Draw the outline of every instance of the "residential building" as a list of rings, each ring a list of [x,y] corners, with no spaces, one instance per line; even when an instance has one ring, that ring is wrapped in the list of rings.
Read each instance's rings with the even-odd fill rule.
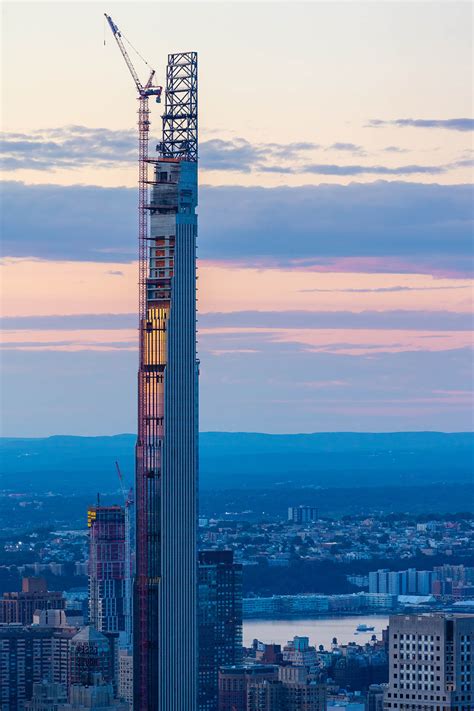
[[[247,683],[247,711],[326,711],[326,685],[320,682],[303,667],[290,665],[290,666],[279,666],[278,679],[274,680],[266,680],[250,679]]]
[[[35,624],[27,626],[15,623],[0,625],[0,711],[15,711],[22,708],[25,701],[32,698],[34,684],[40,683],[45,679],[67,688],[69,681],[69,644],[78,630],[67,625],[64,610],[42,610],[34,614]]]
[[[284,646],[282,654],[283,658],[283,661],[299,667],[303,667],[309,670],[315,668],[317,664],[317,657],[315,647],[309,645],[309,638],[304,636],[296,636]]]
[[[61,592],[52,592],[47,590],[46,579],[39,577],[28,577],[22,579],[22,588],[21,592],[4,592],[2,598],[0,598],[0,623],[18,623],[22,625],[28,625],[32,623],[33,619],[33,614],[36,610],[51,609],[56,609],[63,610],[65,607],[65,601]]]
[[[125,636],[126,629],[125,606],[126,583],[125,518],[125,509],[121,506],[97,506],[89,507],[87,517],[89,532],[89,621],[99,632],[118,632]]]
[[[99,671],[106,681],[112,684],[115,694],[117,689],[118,667],[118,635],[114,633],[101,634],[89,626],[81,630],[67,626],[64,611],[52,610],[42,610],[35,617],[37,623],[27,626],[16,624],[0,624],[0,711],[22,711],[26,701],[34,701],[40,708],[48,695],[61,694],[61,688],[68,689],[71,683],[82,683],[85,674],[95,671]],[[51,682],[52,686],[40,687],[44,680]]]
[[[52,629],[35,629],[12,623],[7,625],[0,625],[0,711],[22,711],[25,702],[33,695],[33,685],[50,676],[51,668]]]
[[[218,711],[247,711],[247,688],[250,682],[259,682],[278,679],[278,666],[272,665],[248,664],[250,665],[238,665],[222,667],[219,671],[219,696]]]
[[[285,702],[285,690],[281,681],[277,680],[258,680],[247,683],[247,711],[287,711],[287,706]]]
[[[275,595],[271,597],[252,597],[243,599],[243,617],[248,619],[255,618],[271,618],[299,616],[317,616],[321,614],[335,612],[357,612],[363,610],[395,610],[397,603],[397,596],[389,593],[371,593],[361,592],[353,594],[329,595],[312,594],[290,595]]]
[[[133,657],[132,652],[128,649],[119,649],[119,670],[118,693],[118,697],[126,701],[130,704],[133,704]]]
[[[428,614],[410,616],[396,615],[390,616],[389,631],[389,683],[385,693],[384,704],[385,711],[471,711],[474,707],[474,615],[459,615]]]
[[[421,595],[430,595],[432,592],[433,584],[438,578],[438,574],[433,571],[417,571],[417,587],[416,594]]]
[[[198,554],[198,627],[199,649],[199,676],[198,707],[199,711],[218,711],[218,670],[221,666],[239,664],[242,660],[242,566],[233,562],[233,551],[203,551]]]
[[[457,584],[452,586],[452,596],[454,600],[470,599],[474,599],[474,584]]]
[[[50,634],[51,644],[51,671],[48,677],[51,681],[63,685],[67,689],[69,682],[70,667],[69,664],[69,657],[70,641],[78,631],[77,627],[71,626],[68,622],[65,611],[61,610],[42,610],[35,613],[31,629],[34,633],[36,629],[39,632],[47,630]]]
[[[79,684],[72,684],[69,689],[69,698],[68,702],[60,706],[58,711],[129,711],[130,707],[128,703],[117,700],[114,695],[114,690],[112,684],[104,681],[99,673],[92,672],[84,676],[83,683]]]
[[[384,711],[384,697],[385,689],[386,685],[371,684],[368,689],[366,698],[365,707],[365,711]]]
[[[283,617],[298,613],[324,613],[329,611],[329,600],[328,596],[315,594],[308,594],[306,595],[275,595],[271,597],[245,598],[243,601],[243,614],[244,618],[258,617]]]
[[[60,684],[46,680],[42,680],[41,682],[33,684],[32,698],[24,704],[25,711],[58,711],[61,705],[67,702],[67,692],[65,684]]]
[[[162,139],[157,148],[153,179],[147,180],[148,162],[140,162],[139,327],[138,425],[136,451],[136,566],[134,608],[134,692],[136,711],[189,711],[197,707],[198,669],[197,598],[197,525],[198,365],[196,350],[197,125],[197,53],[188,52],[168,55],[166,95],[163,119]],[[140,122],[143,134],[150,122],[147,109]]]
[[[369,572],[369,593],[387,593],[395,595],[417,595],[424,596],[432,594],[434,582],[439,580],[440,574],[436,571],[419,571],[415,569],[411,569],[400,571],[391,571],[387,569]]]
[[[309,506],[299,505],[301,506],[293,506],[288,508],[288,521],[299,524],[303,524],[313,522],[318,519],[318,512],[317,508]]]

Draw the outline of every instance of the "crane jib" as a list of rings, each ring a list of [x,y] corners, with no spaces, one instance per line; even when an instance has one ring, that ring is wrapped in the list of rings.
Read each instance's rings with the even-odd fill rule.
[[[120,33],[118,28],[113,21],[112,18],[105,13],[104,14],[114,35],[117,34],[120,36]]]
[[[111,17],[104,13],[125,62],[131,75],[137,89],[140,98],[144,98],[150,96],[156,96],[159,103],[162,89],[162,87],[152,86],[153,79],[155,74],[155,70],[150,68],[148,64],[135,49],[131,45],[134,50],[147,65],[151,70],[148,80],[144,87],[142,84],[135,68],[129,56],[122,39],[122,35],[117,26],[113,21]]]

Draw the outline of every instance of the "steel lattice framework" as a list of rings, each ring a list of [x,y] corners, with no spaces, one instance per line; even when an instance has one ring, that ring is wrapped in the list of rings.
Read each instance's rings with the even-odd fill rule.
[[[183,159],[189,161],[198,161],[198,117],[197,108],[198,104],[197,83],[197,52],[169,54],[167,70],[166,101],[165,112],[163,116],[163,141],[158,148],[159,152],[165,157]]]

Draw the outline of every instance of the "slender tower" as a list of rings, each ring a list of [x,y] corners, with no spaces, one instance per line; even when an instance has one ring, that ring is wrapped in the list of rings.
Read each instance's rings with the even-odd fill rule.
[[[136,450],[136,564],[134,622],[134,711],[197,711],[196,535],[197,505],[198,384],[196,349],[197,119],[197,53],[181,53],[168,56],[165,111],[163,115],[163,133],[156,158],[147,161],[154,169],[153,180],[140,179],[142,193],[146,182],[146,201],[141,193],[141,220],[145,225],[149,214],[149,229],[141,230],[139,266],[140,312],[140,346],[138,384],[138,434]]]

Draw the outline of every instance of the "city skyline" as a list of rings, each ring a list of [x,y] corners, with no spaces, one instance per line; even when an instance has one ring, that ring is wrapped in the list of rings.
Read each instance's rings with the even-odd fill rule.
[[[180,0],[164,2],[117,0],[105,9],[96,2],[12,0],[4,4],[3,231],[3,376],[0,574],[0,711],[447,711],[470,711],[474,700],[474,508],[472,503],[473,385],[473,249],[473,6],[461,0],[400,2],[365,0]]]
[[[167,53],[188,42],[200,51],[203,77],[202,102],[199,268],[199,355],[201,362],[201,425],[203,430],[300,431],[471,430],[471,202],[472,145],[470,5],[455,3],[394,3],[190,4],[111,3],[110,9],[148,61],[159,67]],[[134,430],[135,401],[133,367],[136,357],[135,166],[136,146],[133,90],[108,37],[104,48],[101,10],[96,3],[29,4],[31,30],[20,21],[21,4],[5,7],[6,59],[4,128],[6,132],[4,237],[4,435],[43,436],[54,434],[109,434]],[[27,96],[35,111],[25,111],[25,95],[15,79],[34,55],[38,75]],[[161,24],[169,26],[185,6],[189,22],[178,34],[157,31]],[[271,6],[274,31],[265,33],[265,14]],[[151,135],[159,135],[160,108],[156,108]],[[278,51],[286,28],[284,53]]]

